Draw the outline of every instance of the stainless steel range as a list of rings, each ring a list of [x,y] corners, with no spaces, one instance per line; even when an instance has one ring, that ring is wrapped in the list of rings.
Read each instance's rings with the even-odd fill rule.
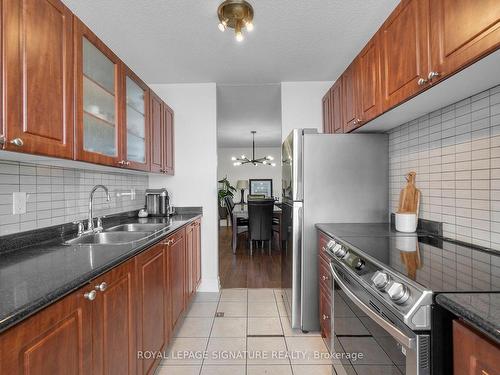
[[[438,345],[439,338],[436,332],[433,298],[438,292],[460,292],[500,291],[500,281],[498,277],[500,269],[500,256],[484,251],[453,243],[432,235],[404,235],[384,229],[383,236],[375,231],[369,235],[354,235],[350,232],[345,235],[332,235],[332,231],[326,232],[331,238],[326,247],[326,251],[329,256],[332,279],[332,329],[331,350],[341,356],[336,363],[337,374],[446,374],[442,367],[438,369],[432,360],[433,346]],[[351,224],[349,228],[361,228],[360,224]],[[352,353],[364,353],[362,359]]]

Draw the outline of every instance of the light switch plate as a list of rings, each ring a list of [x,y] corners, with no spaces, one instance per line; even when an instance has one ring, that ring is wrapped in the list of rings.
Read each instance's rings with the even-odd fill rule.
[[[26,208],[27,196],[26,192],[13,192],[13,214],[22,214],[26,213]]]

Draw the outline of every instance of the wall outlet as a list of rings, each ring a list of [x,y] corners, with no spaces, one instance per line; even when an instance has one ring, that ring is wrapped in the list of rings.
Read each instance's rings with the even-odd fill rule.
[[[22,214],[26,213],[26,210],[27,196],[26,192],[13,192],[13,214]]]

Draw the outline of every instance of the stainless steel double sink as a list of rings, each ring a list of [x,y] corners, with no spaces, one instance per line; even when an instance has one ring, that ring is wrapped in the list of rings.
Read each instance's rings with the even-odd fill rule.
[[[134,223],[130,224],[124,224],[115,226],[98,233],[94,233],[84,234],[76,238],[64,242],[69,245],[92,245],[96,244],[103,245],[115,245],[133,243],[145,239],[166,228],[170,225],[166,224],[160,224],[156,223],[144,224],[139,224]]]

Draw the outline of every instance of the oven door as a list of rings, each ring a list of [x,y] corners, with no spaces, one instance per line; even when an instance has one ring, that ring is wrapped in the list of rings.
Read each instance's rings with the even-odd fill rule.
[[[332,261],[330,267],[333,281],[332,310],[332,326],[331,345],[335,368],[338,374],[388,374],[395,375],[408,374],[417,375],[430,374],[430,365],[429,361],[430,349],[430,336],[417,334],[407,327],[379,301],[373,296],[348,272],[339,264]]]

